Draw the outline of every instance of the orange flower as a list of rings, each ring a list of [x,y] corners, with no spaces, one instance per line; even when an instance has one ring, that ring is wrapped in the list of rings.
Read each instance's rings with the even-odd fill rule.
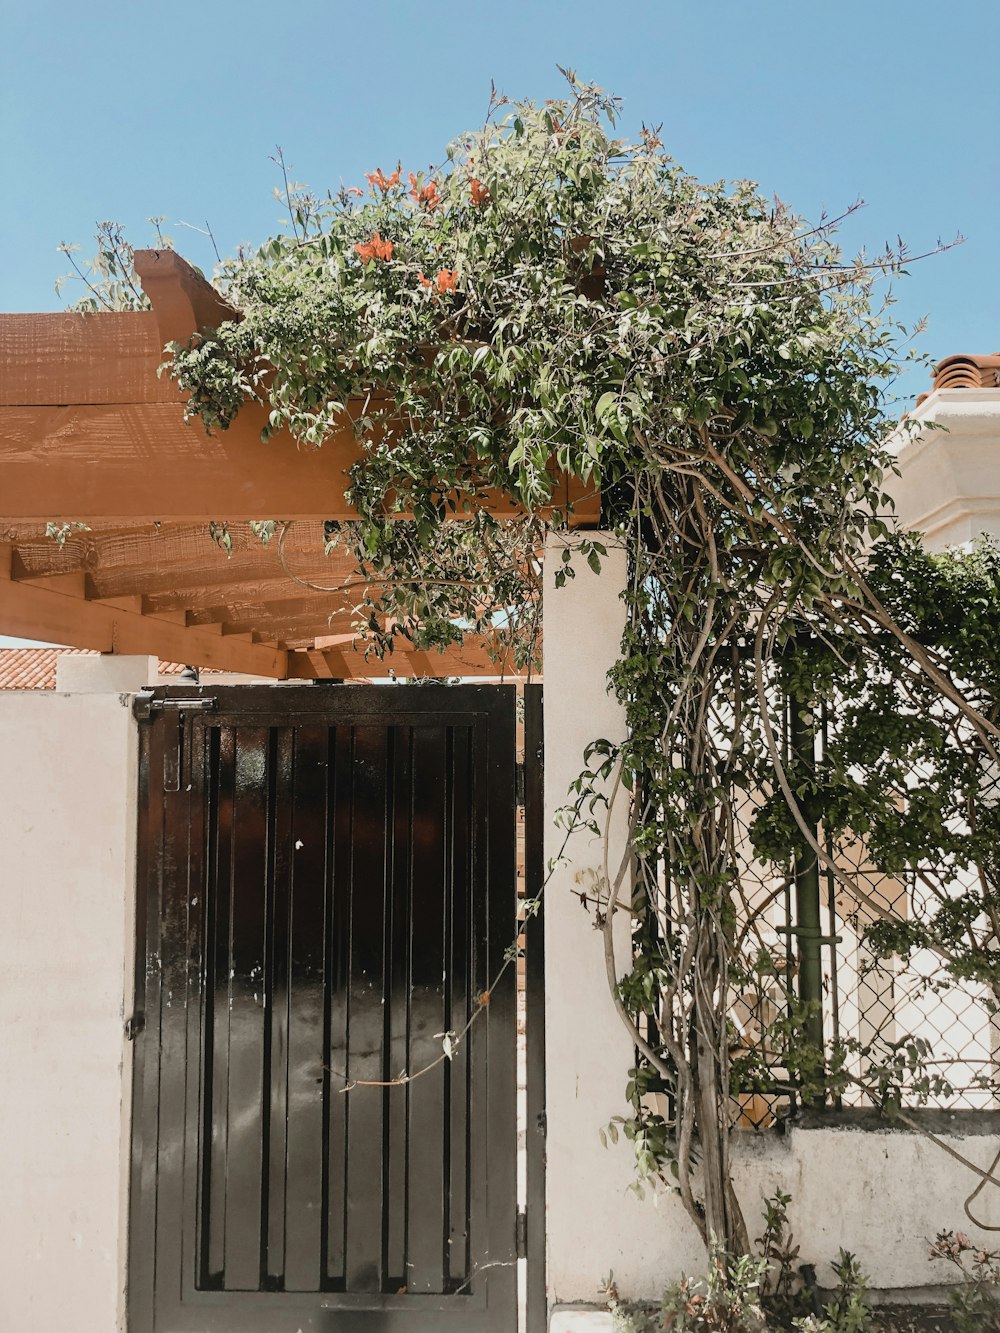
[[[428,279],[421,270],[418,274],[420,285],[426,289],[436,288],[437,292],[443,295],[447,292],[456,290],[457,274],[456,270],[441,269],[434,280]]]
[[[390,176],[386,176],[380,167],[373,173],[366,173],[366,178],[372,187],[380,189],[384,194],[400,183],[401,173],[401,167],[397,165],[397,170]]]
[[[410,190],[411,196],[417,204],[430,210],[438,206],[441,202],[437,184],[432,180],[421,186],[415,174],[409,172]]]
[[[384,240],[377,231],[368,243],[356,243],[354,249],[361,257],[365,265],[373,259],[378,259],[387,261],[391,258],[394,246],[391,240]]]
[[[470,190],[471,202],[474,207],[480,207],[489,202],[491,197],[489,189],[485,186],[476,178],[472,178],[470,182]]]
[[[363,197],[363,191],[357,187],[349,187],[345,189],[346,196],[357,197]]]

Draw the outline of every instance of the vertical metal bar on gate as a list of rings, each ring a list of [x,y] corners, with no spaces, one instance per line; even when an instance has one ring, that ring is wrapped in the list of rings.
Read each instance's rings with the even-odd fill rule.
[[[537,909],[529,911],[525,923],[526,1049],[527,1189],[527,1333],[542,1333],[547,1325],[547,1301],[545,1255],[545,1113],[544,879],[544,813],[543,686],[527,684],[524,688],[524,760],[525,874],[526,902],[537,902]]]

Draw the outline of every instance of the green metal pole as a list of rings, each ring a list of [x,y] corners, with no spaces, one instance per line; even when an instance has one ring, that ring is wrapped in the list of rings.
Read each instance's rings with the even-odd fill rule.
[[[795,918],[794,933],[797,944],[799,999],[810,1008],[805,1024],[806,1035],[819,1051],[823,1052],[824,1032],[822,1005],[823,993],[820,871],[816,851],[803,839],[796,850],[794,868],[795,890]],[[815,744],[816,728],[811,709],[802,701],[792,698],[790,702],[789,742],[792,755],[792,772],[813,772],[815,765]],[[813,827],[812,831],[818,843],[818,831]]]

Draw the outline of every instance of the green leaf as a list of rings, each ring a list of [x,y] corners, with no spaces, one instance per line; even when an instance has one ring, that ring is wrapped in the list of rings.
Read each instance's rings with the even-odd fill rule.
[[[614,391],[606,391],[599,397],[595,406],[595,417],[599,420],[605,420],[612,412],[616,411],[619,399],[618,394]]]

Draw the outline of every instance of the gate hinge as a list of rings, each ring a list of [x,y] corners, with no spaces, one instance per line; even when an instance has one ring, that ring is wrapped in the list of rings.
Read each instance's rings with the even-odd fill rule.
[[[518,808],[524,808],[526,799],[526,774],[524,761],[515,763],[515,803]]]
[[[141,691],[136,695],[133,705],[133,716],[140,721],[149,721],[153,714],[169,710],[179,712],[197,712],[214,711],[219,704],[215,696],[177,697],[157,697],[150,691]]]
[[[527,1247],[527,1209],[519,1209],[516,1214],[515,1239],[515,1255],[517,1259],[526,1259],[528,1254]]]
[[[124,1028],[124,1034],[127,1041],[134,1041],[139,1034],[143,1031],[145,1023],[144,1016],[140,1013],[134,1013],[125,1021]]]

